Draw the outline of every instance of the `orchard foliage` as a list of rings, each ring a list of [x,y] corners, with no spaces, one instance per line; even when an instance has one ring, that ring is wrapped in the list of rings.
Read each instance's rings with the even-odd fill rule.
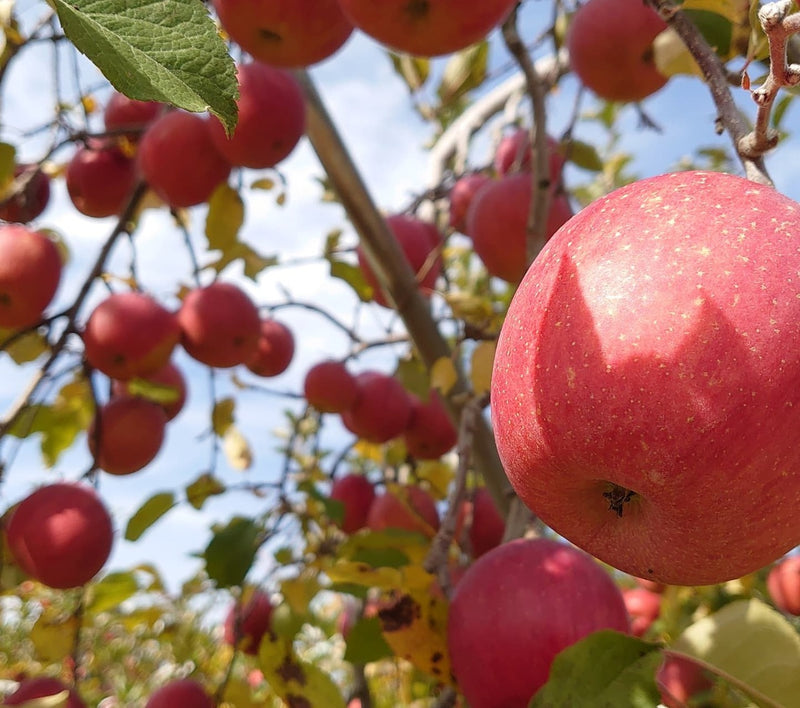
[[[779,165],[800,71],[795,63],[800,16],[783,0],[762,9],[750,0],[593,0],[570,2],[428,0],[159,0],[10,1],[0,4],[0,126],[0,369],[5,377],[0,432],[0,620],[0,692],[6,705],[169,706],[474,706],[800,706],[800,578],[794,554],[717,586],[668,585],[624,574],[612,549],[599,561],[569,546],[514,496],[499,459],[490,420],[493,362],[508,307],[532,260],[575,212],[645,175],[647,154],[661,151],[660,116],[648,110],[648,97],[658,93],[681,103],[690,88],[713,97],[715,116],[686,110],[690,142],[667,169],[730,172],[768,186],[764,154],[773,148]],[[401,187],[410,198],[377,208],[353,158],[360,138],[334,124],[318,66],[335,71],[349,42],[362,42],[370,58],[391,68],[391,89],[415,113],[428,147],[429,171]],[[140,546],[167,524],[186,525],[197,574],[178,578],[156,559],[121,568],[113,553]],[[696,510],[693,544],[673,544],[663,556],[714,557],[714,572],[731,567],[700,528],[705,517],[729,517],[693,498],[677,507]],[[287,225],[286,203],[312,188],[337,228]],[[788,470],[746,499],[776,499],[786,528],[798,470]],[[37,98],[37,117],[21,117],[19,77],[48,74],[52,96]],[[279,225],[313,247],[313,258],[289,256],[269,240]],[[770,507],[765,501],[757,524],[731,518],[742,547],[754,529],[770,534]],[[599,395],[566,420],[593,423],[614,407]],[[318,161],[300,176],[288,166],[309,145]],[[604,491],[603,522],[632,500]],[[760,432],[773,442],[778,428],[797,446],[797,435],[766,419]],[[316,286],[314,300],[292,294],[298,278]],[[518,386],[520,369],[509,364],[503,378]],[[371,105],[347,107],[369,121]],[[681,401],[678,389],[659,411]]]

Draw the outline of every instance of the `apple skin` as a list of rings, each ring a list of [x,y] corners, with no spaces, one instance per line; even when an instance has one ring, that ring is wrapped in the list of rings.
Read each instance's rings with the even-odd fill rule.
[[[234,284],[217,281],[208,286],[194,289],[187,294],[177,315],[177,320],[182,332],[181,341],[184,348],[191,357],[209,366],[220,368],[229,368],[246,362],[256,354],[260,335],[261,321],[257,307],[245,292]]]
[[[771,568],[768,574],[766,583],[769,596],[777,608],[786,613],[800,617],[800,556],[794,555],[783,559]]]
[[[512,283],[520,282],[528,266],[526,247],[528,218],[532,193],[532,181],[530,173],[522,172],[501,178],[482,188],[475,196],[468,211],[466,233],[472,240],[474,249],[490,274]],[[546,236],[548,240],[572,215],[572,210],[565,194],[555,191],[551,197],[546,226]]]
[[[575,12],[569,26],[566,39],[571,68],[583,84],[603,99],[611,101],[640,101],[663,87],[668,79],[657,70],[654,62],[652,45],[654,38],[668,26],[650,6],[637,0],[590,0]]]
[[[62,269],[62,261],[56,245],[44,234],[19,224],[0,225],[0,327],[17,328],[29,327],[37,323],[54,296],[60,281]]]
[[[113,293],[96,306],[86,323],[82,335],[88,364],[113,379],[125,380],[138,376],[146,376],[154,373],[166,365],[182,333],[174,314],[151,297],[139,292]]]
[[[686,708],[689,702],[694,695],[711,687],[712,683],[698,664],[678,656],[668,656],[656,672],[656,683],[661,693],[661,703],[668,708]]]
[[[231,167],[227,160],[217,151],[209,134],[208,121],[198,115],[175,110],[160,116],[149,125],[140,139],[137,155],[137,163],[140,174],[154,192],[168,205],[176,208],[193,206],[207,201],[217,186],[227,180]]]
[[[112,142],[83,146],[75,152],[67,167],[65,177],[68,193],[73,204],[78,211],[87,216],[101,218],[118,215],[126,205],[136,182],[137,174],[135,161],[126,155]]]
[[[333,54],[345,43],[354,29],[341,10],[337,0],[213,0],[213,5],[222,26],[231,38],[256,60],[278,67],[293,68],[305,67],[320,62]]]
[[[499,453],[509,480],[526,505],[556,532],[598,558],[631,575],[668,584],[703,585],[733,580],[767,565],[798,544],[800,520],[794,499],[800,472],[800,359],[788,353],[800,351],[800,289],[790,274],[800,271],[800,205],[773,190],[732,175],[692,170],[644,179],[596,200],[565,224],[538,256],[514,295],[498,340],[492,380],[492,417]]]
[[[111,552],[114,532],[111,518],[99,496],[89,486],[67,483],[54,483],[38,489],[23,500],[13,511],[6,527],[6,537],[11,554],[19,565],[27,574],[52,588],[63,589],[78,587],[90,581],[105,564]]]
[[[211,698],[197,681],[190,679],[182,679],[169,682],[152,694],[146,703],[145,708],[213,708],[214,704]]]
[[[490,177],[481,173],[472,173],[458,179],[450,190],[449,199],[449,225],[454,229],[462,233],[466,233],[466,217],[471,202],[480,189],[493,181]]]
[[[130,98],[115,90],[111,95],[104,109],[104,126],[109,131],[120,131],[129,129],[134,133],[144,128],[155,120],[165,108],[165,104],[153,101],[141,101]]]
[[[109,474],[126,475],[140,470],[152,462],[160,450],[164,441],[167,418],[162,406],[146,399],[129,396],[122,396],[113,398],[100,407],[88,431],[88,446],[99,467]],[[99,419],[100,426],[98,442],[96,432]]]
[[[440,525],[439,514],[434,501],[428,492],[416,485],[401,486],[393,485],[383,493],[377,494],[368,512],[367,526],[374,531],[380,531],[389,528],[393,528],[420,533],[433,538]]]
[[[308,403],[322,413],[340,413],[348,409],[354,404],[358,394],[358,387],[354,376],[349,372],[344,363],[333,360],[326,360],[316,364],[309,369],[304,380],[304,395]]]
[[[24,174],[28,180],[24,188],[19,192],[8,198],[4,203],[0,204],[0,219],[8,222],[27,223],[37,218],[48,205],[50,198],[50,178],[35,164],[24,163],[16,165],[13,175],[15,179]]]
[[[165,413],[168,421],[174,419],[181,411],[185,405],[188,393],[187,383],[180,369],[173,362],[168,362],[165,366],[152,373],[142,377],[136,377],[146,382],[174,389],[177,397],[168,403],[158,401]],[[136,393],[131,392],[131,380],[126,381],[114,380],[112,386],[112,396],[116,397],[125,396],[136,396]]]
[[[260,326],[260,333],[255,354],[246,363],[248,369],[254,374],[264,377],[272,377],[283,373],[289,366],[294,355],[295,347],[295,341],[291,330],[284,324],[272,319],[262,319]]]
[[[506,135],[500,140],[494,156],[494,167],[497,174],[503,176],[517,172],[530,172],[533,159],[529,130],[520,128]],[[548,157],[549,178],[553,184],[557,183],[560,179],[565,162],[559,142],[549,135],[546,138]]]
[[[305,104],[303,94],[299,84],[289,72],[258,62],[242,63],[237,68],[239,90],[238,107],[238,121],[232,137],[228,138],[221,122],[213,115],[207,122],[210,137],[216,149],[231,165],[248,167],[257,169],[273,167],[290,155],[305,132]]]
[[[239,623],[239,636],[238,649],[249,655],[257,656],[262,637],[269,630],[273,608],[269,596],[263,590],[255,589],[241,609]],[[230,609],[224,622],[223,633],[225,642],[232,646],[236,646],[236,633],[235,629],[236,615],[236,603]]]
[[[606,629],[628,632],[628,617],[621,594],[608,573],[588,555],[568,545],[543,538],[513,540],[486,553],[468,568],[455,588],[449,610],[447,634],[452,667],[462,693],[473,708],[525,708],[532,697],[547,680],[552,662],[558,653],[594,631]]]
[[[451,53],[464,48],[484,38],[491,30],[502,22],[516,4],[515,0],[487,0],[466,3],[461,0],[384,0],[380,3],[373,0],[339,0],[340,8],[355,26],[378,41],[398,51],[421,56],[436,56]]]
[[[350,432],[372,443],[384,443],[402,434],[409,424],[412,412],[411,399],[401,383],[393,377],[374,371],[365,371],[355,377],[358,390],[356,399],[353,405],[341,414],[343,424]]]
[[[64,708],[86,708],[86,705],[76,692],[58,679],[51,677],[33,677],[22,680],[15,691],[4,699],[1,705],[8,706],[23,705],[35,699],[58,695],[64,691],[70,692]]]
[[[458,440],[458,433],[437,391],[431,390],[429,394],[429,399],[426,403],[413,396],[411,397],[412,407],[411,417],[403,435],[408,454],[418,459],[437,459],[453,448]]]
[[[623,589],[622,593],[626,607],[631,619],[631,633],[637,637],[642,637],[659,616],[661,608],[661,595],[640,587]]]
[[[375,491],[373,485],[364,475],[356,474],[349,474],[336,478],[333,483],[329,497],[340,502],[344,505],[344,517],[339,527],[346,533],[350,534],[354,533],[367,525],[368,514],[375,497]]]
[[[467,538],[470,552],[473,558],[478,558],[499,545],[505,532],[505,521],[497,509],[487,488],[481,486],[474,491],[471,500],[465,500],[460,507],[456,519],[456,525],[454,535],[455,540],[461,544],[466,545],[462,539],[468,514],[471,514],[471,521],[468,531]]]

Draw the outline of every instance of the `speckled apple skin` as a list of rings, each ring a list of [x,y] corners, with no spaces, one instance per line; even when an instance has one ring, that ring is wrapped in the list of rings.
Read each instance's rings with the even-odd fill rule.
[[[492,384],[492,417],[500,455],[511,483],[528,506],[555,531],[602,560],[633,575],[670,584],[699,585],[727,581],[763,567],[800,542],[800,212],[800,205],[770,188],[721,173],[694,171],[657,176],[622,188],[591,204],[563,226],[532,264],[513,299],[498,341]],[[636,493],[615,512],[604,493],[615,492],[612,483]]]

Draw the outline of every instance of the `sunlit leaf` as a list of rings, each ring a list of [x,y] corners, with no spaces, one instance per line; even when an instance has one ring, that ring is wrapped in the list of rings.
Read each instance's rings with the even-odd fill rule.
[[[431,386],[439,391],[446,396],[458,380],[458,375],[454,364],[451,358],[447,357],[442,357],[435,361],[431,369]]]
[[[404,54],[389,53],[395,71],[406,83],[411,93],[414,93],[423,87],[429,76],[430,72],[430,59]]]
[[[437,499],[445,499],[454,476],[454,471],[451,466],[439,461],[431,460],[426,460],[418,463],[417,472],[417,477],[421,480],[427,481],[432,495]]]
[[[134,514],[129,521],[126,527],[125,534],[125,539],[129,541],[135,541],[139,539],[145,531],[149,528],[171,509],[175,506],[175,498],[173,493],[169,492],[162,492],[154,495],[147,499]]]
[[[328,259],[330,263],[330,276],[347,282],[362,302],[368,302],[372,300],[373,289],[365,280],[362,270],[357,266],[334,258],[330,255]]]
[[[139,589],[139,585],[133,572],[124,571],[107,574],[99,581],[91,585],[90,592],[90,600],[87,606],[87,611],[95,614],[118,607],[123,602],[133,596]]]
[[[253,456],[251,448],[247,440],[238,428],[234,425],[230,425],[226,430],[223,436],[223,451],[230,466],[234,469],[241,471],[247,470],[252,466],[253,460]]]
[[[21,364],[30,362],[35,360],[45,352],[49,350],[49,346],[46,337],[36,330],[32,330],[24,333],[15,337],[11,343],[3,347],[3,351],[7,353],[16,364]],[[8,340],[12,334],[12,330],[0,329],[0,344]]]
[[[489,49],[488,41],[484,40],[455,53],[447,60],[438,89],[438,94],[442,103],[449,103],[481,85],[486,78]]]
[[[59,662],[72,654],[80,625],[80,621],[76,616],[72,615],[65,617],[55,615],[51,612],[45,611],[36,621],[30,631],[30,638],[33,644],[38,658],[45,662]]]
[[[255,559],[262,530],[252,519],[237,516],[233,518],[224,526],[216,527],[212,538],[202,555],[206,565],[205,569],[209,577],[221,588],[237,586],[242,584]]]
[[[496,346],[496,341],[482,341],[474,348],[471,359],[470,378],[472,387],[476,395],[480,396],[489,392],[491,384],[492,371]]]
[[[216,188],[210,198],[205,227],[205,232],[208,242],[209,249],[225,251],[237,242],[237,237],[244,220],[244,204],[238,192],[227,184],[223,183]]]
[[[315,573],[307,572],[297,577],[284,580],[281,585],[281,593],[289,606],[295,613],[301,614],[307,612],[311,602],[321,588],[318,577]]]
[[[212,425],[214,433],[221,438],[232,424],[233,425],[234,419],[235,399],[228,397],[219,400],[215,404],[212,413]]]

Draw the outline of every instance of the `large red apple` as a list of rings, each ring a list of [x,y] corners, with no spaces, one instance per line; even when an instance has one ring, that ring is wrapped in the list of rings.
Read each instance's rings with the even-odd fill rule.
[[[611,101],[640,101],[662,87],[668,79],[657,70],[654,62],[653,41],[659,33],[666,29],[667,25],[650,6],[637,0],[590,0],[573,15],[567,34],[566,43],[570,59],[570,66],[582,83],[602,98]]]
[[[363,475],[357,474],[348,474],[336,478],[331,486],[330,498],[342,503],[344,510],[343,520],[339,525],[345,533],[351,534],[366,526],[369,511],[375,497],[374,485]]]
[[[227,136],[221,122],[215,117],[211,117],[207,124],[213,144],[230,164],[258,169],[272,167],[287,157],[294,149],[305,131],[305,105],[302,90],[292,75],[286,71],[258,62],[239,64],[237,71],[239,88],[238,109],[238,121],[232,137]]]
[[[425,402],[411,396],[412,408],[411,417],[403,435],[408,453],[417,459],[437,459],[453,448],[457,441],[458,435],[457,431],[451,420],[438,392],[431,390],[429,394],[429,400]]]
[[[769,595],[776,607],[785,612],[796,616],[800,615],[800,556],[794,555],[783,559],[771,568],[767,577],[767,588]]]
[[[461,0],[384,0],[380,3],[373,0],[339,0],[342,9],[354,25],[378,41],[398,51],[417,55],[434,56],[450,53],[466,47],[482,39],[496,26],[502,22],[516,4],[516,0],[482,0],[478,2],[465,2]]]
[[[284,324],[271,318],[261,319],[259,338],[255,354],[246,363],[247,367],[251,372],[263,377],[272,377],[283,373],[289,366],[294,355],[295,347],[294,337],[291,330]]]
[[[40,488],[23,500],[13,511],[6,528],[6,535],[9,548],[18,565],[32,577],[53,588],[63,589],[81,586],[93,578],[105,564],[111,552],[113,537],[112,520],[101,499],[89,486],[67,483],[55,483]]]
[[[643,636],[659,616],[661,608],[661,595],[641,587],[626,588],[622,592],[627,610],[631,619],[631,633],[635,636],[639,637]]]
[[[343,14],[337,0],[213,0],[214,8],[223,27],[232,39],[254,58],[271,65],[289,68],[305,67],[323,60],[338,50],[351,34],[353,27]]]
[[[548,678],[552,662],[558,653],[594,631],[606,629],[628,632],[628,616],[619,590],[609,575],[588,555],[568,545],[543,538],[515,540],[494,549],[475,561],[466,571],[454,591],[448,617],[448,644],[453,670],[461,691],[473,708],[524,708]]]
[[[181,336],[181,331],[175,316],[150,296],[137,292],[113,293],[97,306],[88,319],[83,332],[86,359],[90,365],[110,377],[122,380],[153,374],[167,364],[174,348]]]
[[[486,487],[479,487],[473,492],[472,499],[464,501],[458,511],[454,539],[464,547],[468,546],[473,558],[478,558],[497,546],[501,544],[505,531],[505,522]],[[468,524],[467,539],[463,538],[464,528]]]
[[[116,397],[123,396],[140,396],[159,403],[165,412],[168,421],[173,419],[178,415],[185,405],[188,393],[186,380],[178,367],[169,361],[165,366],[150,374],[127,381],[115,380],[112,386],[112,395]]]
[[[13,175],[15,181],[19,180],[21,188],[12,194],[7,194],[0,204],[0,219],[10,222],[28,223],[40,215],[48,205],[50,198],[50,179],[47,174],[40,169],[38,165],[25,163],[16,165]]]
[[[17,224],[0,225],[0,327],[19,328],[31,326],[41,319],[42,313],[54,296],[61,277],[62,263],[57,247],[45,234]]]
[[[439,528],[440,524],[439,514],[434,501],[430,494],[419,486],[413,485],[403,486],[393,485],[384,492],[376,496],[369,510],[367,521],[367,526],[371,529],[377,531],[393,528],[417,532],[432,537]]]
[[[152,694],[146,703],[145,708],[212,708],[215,704],[200,683],[192,679],[182,679],[169,682]]]
[[[670,584],[701,585],[732,580],[767,565],[800,542],[800,519],[795,498],[800,486],[800,356],[800,205],[775,191],[735,176],[691,170],[642,180],[595,201],[564,225],[531,266],[512,301],[498,341],[492,381],[492,418],[501,458],[510,481],[525,503],[552,529],[610,565],[633,575]]]
[[[376,443],[383,443],[402,434],[409,424],[412,412],[412,406],[410,397],[399,381],[393,377],[374,371],[367,371],[356,375],[357,395],[354,404],[341,414],[343,424],[351,432],[363,439]]]
[[[474,250],[483,262],[490,274],[512,283],[519,282],[528,267],[526,248],[529,214],[533,187],[530,173],[520,172],[494,181],[481,189],[475,196],[468,211],[466,233],[472,239]],[[546,237],[550,238],[572,215],[572,210],[565,194],[553,190],[546,222]]]
[[[68,193],[73,204],[82,214],[92,217],[99,218],[117,215],[122,211],[131,195],[136,179],[136,168],[135,161],[126,155],[112,142],[90,144],[77,150],[68,164],[65,177]]]
[[[236,603],[231,607],[224,622],[223,632],[226,643],[236,646],[247,654],[257,655],[263,635],[269,630],[273,607],[268,594],[259,589],[255,589],[242,607],[237,607]]]
[[[326,360],[316,364],[309,369],[304,380],[304,394],[307,402],[321,412],[326,413],[341,413],[354,404],[358,394],[358,388],[355,378],[348,370],[343,362],[332,360]]]
[[[74,689],[70,688],[57,678],[51,677],[35,677],[22,680],[16,690],[4,699],[1,705],[8,706],[26,705],[35,699],[55,696],[64,692],[68,692],[64,708],[86,708],[86,705]]]

